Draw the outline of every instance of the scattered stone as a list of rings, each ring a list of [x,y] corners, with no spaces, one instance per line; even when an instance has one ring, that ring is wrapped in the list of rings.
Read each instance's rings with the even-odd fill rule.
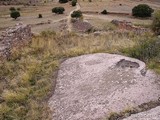
[[[81,32],[85,33],[86,32],[90,32],[93,28],[93,27],[89,22],[80,20],[78,19],[76,20],[75,18],[73,21],[72,19],[73,28],[78,31]]]
[[[132,31],[138,34],[140,34],[146,32],[150,32],[150,29],[145,28],[137,26],[136,26],[131,22],[130,22],[123,20],[125,21],[113,20],[110,22],[114,24],[117,26],[118,26],[118,28],[127,30]]]
[[[31,39],[32,35],[31,31],[31,27],[29,25],[25,25],[21,23],[17,24],[13,27],[11,27],[7,29],[3,32],[1,37],[0,38],[0,59],[3,58],[7,58],[9,57],[11,53],[11,49],[14,47],[18,47],[28,43]]]

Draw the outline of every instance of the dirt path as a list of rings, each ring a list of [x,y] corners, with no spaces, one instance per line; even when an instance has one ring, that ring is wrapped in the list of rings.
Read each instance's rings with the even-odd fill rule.
[[[72,30],[71,17],[71,14],[75,11],[80,10],[80,6],[78,2],[76,5],[76,9],[72,10],[69,14],[67,18],[67,25],[68,27],[67,29],[70,33]]]

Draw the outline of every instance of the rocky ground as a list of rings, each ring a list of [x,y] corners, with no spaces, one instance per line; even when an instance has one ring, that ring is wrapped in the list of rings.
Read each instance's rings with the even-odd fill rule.
[[[160,120],[160,107],[155,107],[157,108],[151,109],[151,110],[136,114],[132,115],[129,117],[123,120]]]
[[[100,120],[104,119],[112,112],[117,112],[135,107],[144,103],[152,101],[156,101],[160,95],[160,80],[158,76],[150,70],[146,70],[145,63],[135,59],[122,56],[102,53],[98,53],[100,54],[85,55],[68,59],[62,63],[58,75],[56,88],[54,94],[51,98],[49,102],[49,106],[53,111],[53,119],[56,120]]]

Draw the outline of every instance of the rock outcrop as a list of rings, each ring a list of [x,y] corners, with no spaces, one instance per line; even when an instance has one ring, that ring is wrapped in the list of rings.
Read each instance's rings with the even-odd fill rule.
[[[28,43],[31,39],[32,35],[31,31],[31,27],[29,25],[25,25],[20,23],[19,24],[15,25],[17,26],[11,27],[7,29],[3,32],[1,37],[0,38],[0,58],[7,58],[9,57],[11,53],[11,49],[15,47],[19,47],[24,45]]]
[[[160,96],[160,78],[156,74],[149,70],[146,70],[144,63],[136,59],[131,58],[119,55],[102,53],[98,53],[100,54],[95,54],[85,55],[68,59],[61,64],[57,79],[57,83],[54,94],[49,101],[49,105],[53,112],[53,120],[100,120],[104,119],[112,112],[119,112],[126,109],[134,107],[152,101],[157,101]]]
[[[160,106],[157,107],[147,111],[136,114],[134,114],[127,118],[123,119],[124,120],[160,120]]]
[[[73,27],[76,31],[84,33],[86,32],[90,32],[93,28],[93,27],[90,23],[86,21],[79,20],[73,19],[75,20],[72,20]]]
[[[136,26],[131,22],[130,22],[123,20],[125,21],[113,20],[110,22],[114,24],[117,26],[118,26],[119,29],[123,29],[135,32],[135,33],[140,34],[145,32],[149,32],[150,30],[149,29],[137,26]]]

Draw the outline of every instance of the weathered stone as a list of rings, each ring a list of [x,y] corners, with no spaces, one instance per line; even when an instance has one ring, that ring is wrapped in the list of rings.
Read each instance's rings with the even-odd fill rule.
[[[74,19],[75,20],[72,19],[73,28],[78,31],[81,32],[88,32],[93,29],[93,27],[89,22],[80,20],[76,19],[78,20]]]
[[[8,54],[9,56],[11,51],[10,50],[14,47],[18,47],[27,43],[31,40],[32,35],[31,31],[31,27],[29,25],[25,25],[21,23],[18,24],[13,27],[8,28],[4,31],[2,36],[0,38],[0,58],[5,58],[9,57]]]
[[[123,20],[125,21],[113,20],[110,22],[114,24],[117,26],[118,26],[118,28],[127,30],[132,31],[138,34],[144,33],[145,32],[149,32],[150,30],[146,28],[136,26],[131,22],[130,22]]]
[[[160,120],[160,106],[157,107],[147,111],[136,114],[134,114],[127,118],[123,119],[124,120]]]
[[[144,74],[142,76],[142,71],[146,71],[146,67],[144,63],[136,59],[131,58],[119,55],[101,53],[98,54],[84,55],[82,56],[71,58],[65,61],[61,64],[60,69],[58,73],[57,82],[56,88],[54,94],[49,101],[49,105],[53,112],[53,120],[100,120],[104,119],[112,112],[119,112],[125,110],[129,108],[133,108],[144,103],[147,103],[151,101],[157,101],[160,95],[160,84],[156,84],[160,81],[160,77],[151,71],[149,70]]]

